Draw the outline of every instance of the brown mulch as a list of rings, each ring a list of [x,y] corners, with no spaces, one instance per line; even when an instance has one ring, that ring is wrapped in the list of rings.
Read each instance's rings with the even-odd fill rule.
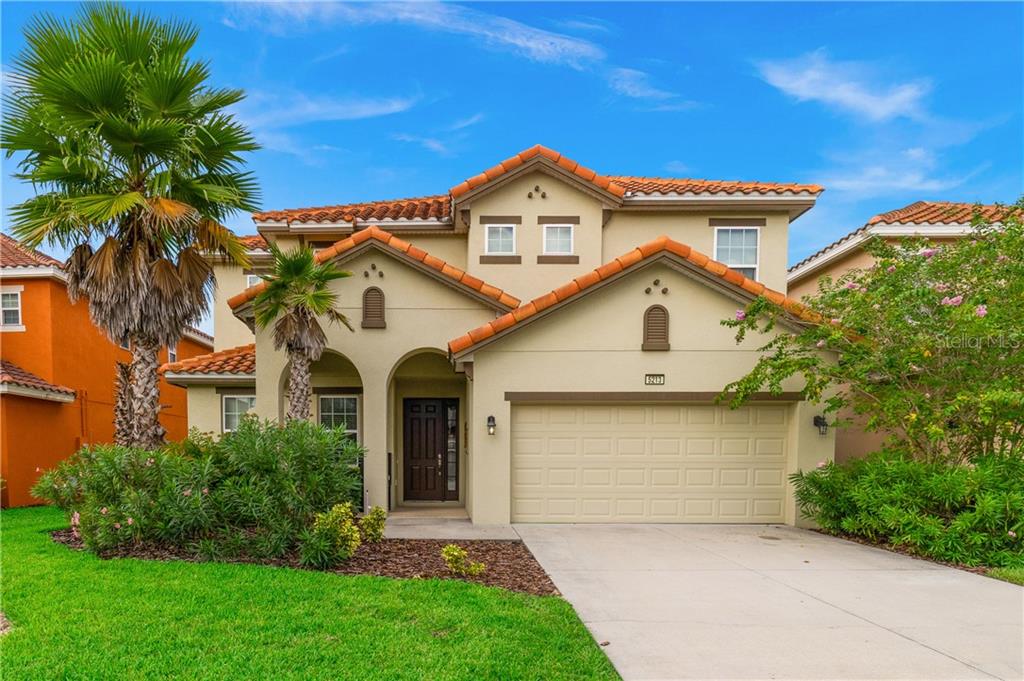
[[[11,625],[2,612],[0,612],[0,636],[6,634],[11,629]]]
[[[991,568],[983,566],[972,566],[945,561],[920,554],[907,547],[880,541],[874,541],[865,537],[851,534],[830,532],[819,529],[813,529],[818,533],[895,553],[976,574],[987,576]]]
[[[560,595],[554,584],[523,542],[518,540],[460,540],[386,539],[376,543],[364,543],[352,558],[331,572],[348,575],[370,575],[395,578],[425,578],[456,579],[533,595]],[[168,561],[175,560],[202,562],[193,553],[183,549],[145,544],[122,547],[101,554],[102,558],[133,558]],[[449,572],[441,556],[441,548],[449,544],[457,544],[468,552],[469,560],[484,563],[486,568],[483,574],[473,577],[460,577]],[[278,559],[264,560],[244,558],[228,562],[250,563],[303,569],[294,553]],[[55,541],[77,550],[84,550],[81,540],[73,537],[70,530],[59,530],[50,534]]]

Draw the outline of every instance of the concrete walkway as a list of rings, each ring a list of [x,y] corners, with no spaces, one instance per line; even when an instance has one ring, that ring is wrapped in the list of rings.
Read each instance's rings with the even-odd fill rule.
[[[638,525],[515,525],[517,531],[592,632],[624,679],[1020,679],[1024,674],[1024,588],[800,529],[780,526]]]

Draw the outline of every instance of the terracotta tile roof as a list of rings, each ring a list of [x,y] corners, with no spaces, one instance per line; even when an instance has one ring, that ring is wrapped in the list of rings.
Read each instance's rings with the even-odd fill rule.
[[[274,221],[324,223],[389,220],[416,220],[440,220],[448,218],[450,214],[450,197],[446,195],[430,196],[319,207],[291,209],[254,213],[253,218],[255,222]]]
[[[338,241],[332,246],[319,251],[315,255],[317,262],[325,262],[371,239],[375,240],[394,250],[435,270],[446,277],[510,308],[518,307],[520,300],[480,280],[376,226],[371,226],[355,233],[351,236]],[[266,286],[266,282],[261,282],[228,299],[228,306],[234,309],[254,299]]]
[[[871,218],[866,224],[969,224],[977,211],[983,219],[994,222],[1001,221],[1011,214],[1019,211],[1018,207],[995,204],[986,205],[966,203],[918,201],[902,208],[877,215]]]
[[[976,212],[988,221],[997,222],[1020,210],[1015,206],[992,204],[987,205],[966,203],[918,201],[902,208],[876,215],[868,220],[866,224],[824,247],[787,269],[792,273],[852,240],[859,240],[865,238],[873,225],[965,225],[970,224]],[[806,275],[801,275],[796,279],[791,279],[791,283]]]
[[[555,151],[541,145],[536,145],[515,155],[493,167],[453,187],[449,191],[452,198],[456,198],[503,175],[537,156],[542,156],[597,187],[619,197],[624,196],[625,188],[612,182],[609,178],[602,176]]]
[[[7,360],[0,360],[0,384],[17,386],[21,387],[66,395],[74,396],[75,392],[73,389],[50,383]]]
[[[243,243],[247,249],[251,251],[270,251],[266,240],[263,236],[256,234],[258,235],[242,235],[237,238]]]
[[[6,268],[11,267],[62,267],[63,263],[39,251],[24,246],[14,239],[6,234],[0,233],[0,267]]]
[[[774,193],[816,195],[824,191],[822,186],[811,184],[796,184],[749,181],[722,181],[676,178],[656,178],[625,176],[608,176],[609,180],[625,188],[627,196],[638,194],[672,195],[679,194],[762,194]]]
[[[711,274],[744,290],[752,296],[763,296],[782,306],[793,315],[812,321],[817,321],[818,317],[801,303],[748,278],[686,245],[665,236],[661,236],[615,259],[520,307],[449,342],[448,348],[451,354],[460,353],[485,340],[536,315],[547,308],[571,299],[597,284],[662,253],[669,253],[684,259]]]
[[[203,374],[255,374],[255,344],[249,344],[194,357],[172,363],[164,364],[160,369],[160,373]]]
[[[189,336],[192,340],[208,344],[211,348],[213,347],[214,337],[195,327],[187,326],[185,329],[184,335]]]

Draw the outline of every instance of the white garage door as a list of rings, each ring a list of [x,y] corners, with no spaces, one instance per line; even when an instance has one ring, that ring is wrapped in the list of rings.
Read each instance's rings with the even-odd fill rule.
[[[615,405],[593,404],[521,405],[512,408],[512,516],[514,522],[784,522],[784,506],[789,405],[749,406],[735,410],[709,405]]]

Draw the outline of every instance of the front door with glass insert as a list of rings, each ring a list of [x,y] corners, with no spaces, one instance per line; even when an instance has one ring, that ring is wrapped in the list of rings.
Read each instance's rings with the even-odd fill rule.
[[[403,408],[403,458],[404,500],[430,500],[437,501],[458,499],[458,401],[454,399],[416,399],[404,399]]]

